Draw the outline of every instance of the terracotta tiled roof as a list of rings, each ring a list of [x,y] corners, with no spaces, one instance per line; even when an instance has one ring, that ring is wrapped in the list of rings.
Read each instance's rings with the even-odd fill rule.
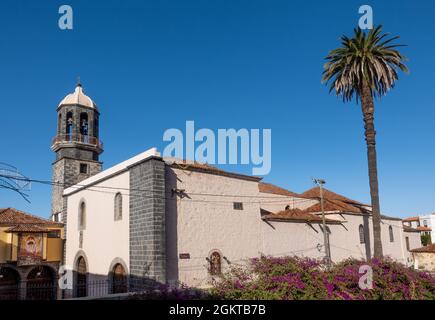
[[[289,209],[291,210],[286,210],[275,213],[269,214],[262,217],[266,220],[285,221],[294,221],[316,223],[322,223],[322,218],[318,216],[305,211],[300,209]],[[337,220],[326,219],[327,224],[340,224],[341,222]]]
[[[13,227],[5,231],[10,233],[19,232],[40,233],[49,232],[50,230],[41,226],[29,224],[20,224],[18,225]]]
[[[366,213],[360,207],[343,202],[344,201],[334,200],[324,199],[324,210],[325,212],[332,211],[344,212],[359,213]],[[321,212],[321,207],[320,203],[318,203],[313,205],[306,209],[306,211],[311,212]]]
[[[355,200],[350,199],[338,194],[331,191],[327,189],[323,188],[323,197],[324,199],[341,201],[347,203],[355,204],[360,205],[365,205]],[[302,192],[302,196],[307,196],[305,197],[320,199],[320,189],[319,187],[315,187],[313,188],[308,190],[303,193]]]
[[[403,219],[403,221],[408,222],[415,221],[419,221],[419,217],[418,216],[416,217],[411,217]]]
[[[208,164],[191,161],[178,159],[168,158],[164,158],[165,162],[170,166],[174,168],[185,170],[195,171],[200,172],[207,173],[224,176],[253,181],[259,181],[263,178],[259,177],[251,176],[242,174],[225,171],[213,166]]]
[[[431,253],[435,253],[435,244],[433,244],[423,247],[410,250],[412,252],[416,252]]]
[[[424,226],[420,226],[416,228],[418,231],[431,231],[433,230],[429,227]]]
[[[301,196],[295,193],[285,189],[269,183],[265,183],[261,182],[259,184],[259,191],[263,193],[268,193],[272,194],[288,196],[293,197],[301,197]]]
[[[372,213],[369,205],[366,205],[362,203],[348,198],[333,192],[327,189],[323,189],[324,209],[325,212],[332,212],[354,214],[370,214]],[[302,193],[302,196],[314,199],[320,200],[320,188],[316,187]],[[307,208],[306,211],[312,213],[317,213],[321,212],[321,207],[320,202]],[[402,221],[402,219],[395,217],[390,217],[385,215],[381,215],[381,219],[390,220]]]
[[[43,226],[44,227],[48,227],[52,226],[55,227],[59,226],[60,228],[64,224],[54,222],[50,220],[41,218],[24,212],[13,208],[0,208],[0,226],[16,226],[22,224]]]
[[[404,231],[407,232],[420,232],[420,231],[414,228],[404,225],[403,228]]]
[[[324,208],[325,212],[339,212],[343,213],[366,214],[370,214],[371,212],[366,205],[333,192],[327,189],[323,189]],[[302,197],[303,196],[314,199],[320,200],[320,187],[316,187],[302,193]],[[321,207],[320,202],[306,209],[306,211],[314,213],[321,212]]]

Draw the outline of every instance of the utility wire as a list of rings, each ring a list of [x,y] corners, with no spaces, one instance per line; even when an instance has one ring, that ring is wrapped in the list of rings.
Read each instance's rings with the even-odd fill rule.
[[[118,191],[129,191],[129,194],[124,193],[122,194],[128,196],[131,195],[136,195],[147,196],[141,193],[154,193],[161,197],[161,192],[157,190],[119,187],[90,185],[77,184],[73,185],[53,181],[24,178],[19,178],[19,180],[54,186],[58,186],[66,188],[86,188],[87,191],[93,191],[112,194],[121,193]],[[284,203],[286,204],[290,202],[294,204],[297,203],[317,201],[314,199],[292,198],[293,199],[280,199],[272,196],[242,195],[227,195],[208,193],[195,193],[186,192],[186,196],[194,195],[199,196],[203,196],[239,198],[262,199],[276,199],[273,201],[261,201],[255,202],[251,201],[248,203],[263,203],[261,204],[274,203],[279,204]],[[213,202],[222,202],[233,203],[233,201],[204,200],[200,199],[189,199],[186,201]],[[96,190],[97,189],[101,189],[116,190],[112,192],[108,191]],[[165,197],[165,199],[170,200],[177,199],[172,197],[171,198]],[[9,176],[0,174],[0,177],[7,177]],[[152,194],[148,197],[154,197]],[[167,194],[173,192],[165,192]],[[184,196],[183,200],[187,198]]]

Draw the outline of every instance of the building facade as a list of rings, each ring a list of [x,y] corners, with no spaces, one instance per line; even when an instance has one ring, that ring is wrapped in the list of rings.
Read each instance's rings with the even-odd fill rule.
[[[162,158],[154,148],[91,177],[64,191],[67,207],[67,235],[66,266],[77,272],[80,263],[86,262],[85,276],[88,282],[114,277],[116,268],[121,269],[125,278],[177,285],[181,283],[198,287],[205,287],[218,278],[220,273],[232,265],[246,264],[250,258],[266,255],[278,256],[295,255],[322,259],[324,254],[322,220],[317,209],[318,201],[315,196],[308,194],[297,195],[275,186],[263,184],[259,178],[226,172],[207,165],[178,160]],[[327,230],[329,235],[331,256],[334,263],[348,258],[367,259],[373,255],[372,217],[368,209],[357,212],[357,208],[366,208],[362,205],[332,208],[330,204],[338,205],[340,195],[328,192],[325,199],[327,211]],[[407,265],[414,264],[409,250],[421,246],[418,233],[405,231],[401,219],[384,216],[382,220],[382,238],[385,255]],[[110,287],[107,293],[114,292]]]
[[[65,291],[65,297],[101,295],[102,291],[94,292],[91,284],[100,281],[108,283],[105,293],[119,293],[156,284],[186,285],[198,287],[207,287],[232,265],[245,265],[251,258],[267,255],[277,256],[294,255],[321,259],[326,256],[322,233],[327,231],[332,261],[337,262],[347,258],[366,259],[372,257],[373,247],[372,222],[370,207],[327,190],[325,194],[326,226],[324,231],[320,214],[318,189],[312,189],[302,194],[297,194],[276,186],[262,182],[261,178],[224,171],[208,165],[177,159],[164,158],[153,148],[103,171],[98,156],[103,150],[98,133],[99,112],[93,101],[83,93],[82,86],[78,85],[74,93],[67,96],[58,106],[58,131],[52,146],[57,158],[53,166],[53,186],[52,211],[53,219],[64,221],[66,242],[64,260],[66,268],[73,271],[73,288]],[[419,246],[419,235],[404,228],[400,219],[383,216],[382,221],[382,239],[385,255],[410,266],[413,262],[410,250]]]
[[[421,235],[431,236],[430,237],[430,242],[433,243],[432,239],[435,239],[435,232],[433,228],[435,225],[435,213],[430,213],[432,214],[411,217],[403,219],[403,223],[405,226],[413,228],[419,231]]]
[[[424,247],[418,248],[412,250],[412,255],[413,253],[415,263],[414,264],[414,268],[420,270],[426,271],[428,272],[435,273],[435,244],[431,244],[429,245]]]
[[[0,300],[33,299],[56,299],[60,293],[57,288],[58,271],[63,257],[63,243],[64,233],[62,224],[43,219],[12,208],[0,209]]]
[[[435,213],[430,213],[430,214],[419,216],[420,222],[420,226],[422,229],[423,234],[430,234],[431,238],[431,239],[435,239]]]

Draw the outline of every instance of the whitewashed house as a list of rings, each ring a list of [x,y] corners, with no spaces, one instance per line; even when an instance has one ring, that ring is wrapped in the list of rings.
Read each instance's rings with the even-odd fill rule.
[[[408,227],[410,227],[416,229],[420,232],[421,235],[430,235],[431,240],[435,239],[435,229],[434,231],[435,223],[435,213],[430,214],[418,216],[410,217],[403,219],[403,224]]]

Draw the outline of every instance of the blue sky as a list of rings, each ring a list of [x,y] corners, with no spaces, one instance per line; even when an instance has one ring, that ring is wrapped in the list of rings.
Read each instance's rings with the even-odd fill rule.
[[[25,175],[35,179],[50,180],[54,156],[49,147],[56,130],[56,108],[61,99],[73,90],[77,76],[81,77],[85,92],[98,103],[101,114],[101,138],[106,146],[101,158],[107,168],[155,145],[161,152],[166,144],[161,138],[167,128],[184,128],[186,120],[194,120],[196,128],[272,128],[272,172],[264,179],[299,193],[312,187],[311,177],[323,177],[327,182],[327,188],[355,199],[370,203],[365,146],[361,110],[355,103],[343,104],[320,83],[324,55],[339,44],[339,35],[351,33],[359,18],[358,9],[363,3],[373,6],[375,24],[384,24],[384,30],[401,36],[401,42],[409,45],[402,50],[409,59],[410,75],[402,75],[395,89],[381,101],[376,101],[376,120],[381,206],[383,213],[402,217],[435,211],[435,93],[434,86],[435,64],[433,60],[435,27],[435,1],[279,1],[235,0],[191,1],[34,1],[2,0],[0,4],[0,64],[1,116],[0,161],[14,165]],[[13,207],[46,217],[50,214],[50,186],[33,184],[30,193],[31,205],[9,190],[0,189],[0,207]],[[74,11],[74,31],[63,31],[58,28],[58,8],[63,4],[70,4]],[[251,167],[225,165],[223,169],[250,174]]]

